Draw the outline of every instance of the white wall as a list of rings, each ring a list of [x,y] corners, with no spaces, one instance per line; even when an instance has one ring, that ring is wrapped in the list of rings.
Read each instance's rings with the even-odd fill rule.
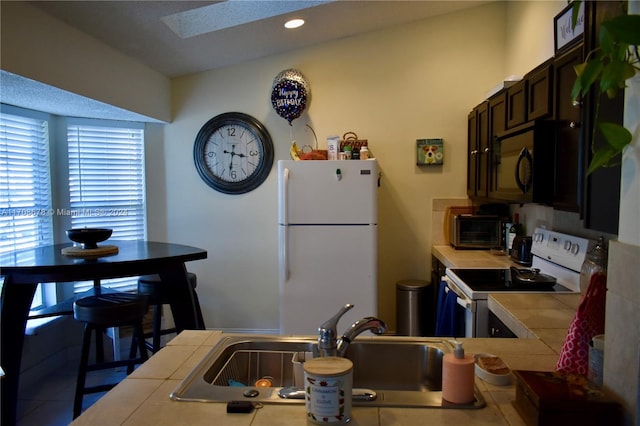
[[[2,61],[1,66],[3,70],[80,95],[166,122],[170,121],[170,82],[168,78],[124,54],[46,14],[36,7],[22,1],[1,3],[1,25],[2,29],[1,46]]]
[[[563,0],[544,0],[540,1],[508,1],[505,38],[506,42],[506,72],[510,75],[514,74],[522,76],[554,55],[554,18],[568,3]]]
[[[354,131],[368,140],[383,174],[379,197],[379,315],[393,327],[395,323],[395,283],[402,278],[428,279],[430,270],[431,220],[431,199],[466,195],[466,118],[469,111],[504,75],[504,4],[496,3],[441,17],[246,63],[236,66],[177,79],[173,83],[174,122],[165,127],[164,147],[167,209],[167,240],[200,246],[208,250],[209,259],[188,266],[199,276],[198,290],[207,326],[246,329],[278,329],[278,298],[276,204],[276,177],[273,171],[265,183],[250,194],[232,196],[216,193],[200,180],[193,165],[192,152],[194,136],[207,120],[222,112],[239,111],[251,114],[264,123],[274,139],[277,159],[288,159],[292,132],[298,143],[312,143],[312,135],[303,129],[306,123],[314,128],[322,146],[327,135]],[[311,98],[307,112],[290,127],[270,106],[270,94],[273,78],[286,68],[297,68],[305,74],[311,86]],[[420,168],[416,166],[415,139],[444,138],[446,163],[442,167]],[[337,300],[336,305],[348,302]]]

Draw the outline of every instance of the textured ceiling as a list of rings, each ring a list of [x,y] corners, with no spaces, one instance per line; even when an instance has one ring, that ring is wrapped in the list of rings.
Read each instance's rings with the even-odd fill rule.
[[[353,35],[440,15],[480,4],[479,0],[469,1],[402,1],[398,0],[374,1],[345,0],[337,1],[314,1],[235,0],[226,2],[194,1],[53,1],[30,2],[49,14],[121,51],[169,77],[174,77],[204,71]],[[180,12],[186,21],[196,25],[209,23],[210,31],[182,39],[165,22]],[[294,17],[302,17],[307,23],[299,29],[287,30],[283,27],[284,21]],[[277,14],[290,8],[290,2],[305,7],[292,12]]]
[[[55,18],[95,38],[170,78],[196,73],[310,46],[325,42],[437,16],[478,5],[491,0],[449,0],[445,1],[423,0],[324,0],[281,1],[271,0],[229,0],[221,1],[35,1],[29,2]],[[57,114],[148,121],[154,120],[37,83],[2,71],[0,75],[2,88],[0,102]],[[284,21],[295,17],[306,19],[304,27],[292,30],[284,29]]]

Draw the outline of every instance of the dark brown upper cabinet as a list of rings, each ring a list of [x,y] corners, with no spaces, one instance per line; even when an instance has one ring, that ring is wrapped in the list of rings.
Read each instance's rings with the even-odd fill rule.
[[[584,153],[582,113],[581,103],[572,101],[571,93],[576,76],[574,66],[580,64],[583,60],[583,44],[581,43],[554,60],[553,66],[554,70],[555,118],[556,129],[554,194],[553,205],[555,209],[574,212],[580,212],[583,175],[583,168],[581,164]]]
[[[526,112],[528,121],[546,118],[551,116],[553,112],[553,64],[551,59],[550,59],[527,74],[525,78],[527,85],[526,90]]]
[[[468,116],[468,149],[467,158],[468,162],[467,179],[467,193],[472,198],[485,198],[488,194],[488,175],[489,171],[488,167],[489,155],[488,156],[490,142],[489,131],[489,102],[486,101],[476,107]]]
[[[512,128],[525,123],[527,120],[527,82],[525,78],[507,89],[506,128]]]

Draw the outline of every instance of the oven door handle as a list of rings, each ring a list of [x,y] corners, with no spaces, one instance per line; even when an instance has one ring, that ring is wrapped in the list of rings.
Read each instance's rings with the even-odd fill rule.
[[[458,305],[459,305],[465,309],[470,310],[472,309],[472,302],[467,299],[463,299],[459,297],[458,297],[456,301]]]
[[[457,297],[456,301],[458,305],[459,305],[465,309],[473,312],[475,307],[471,300],[463,294],[461,294],[461,291],[456,291],[456,290],[451,280],[445,279],[446,284],[447,284],[445,288],[445,292],[453,291]]]

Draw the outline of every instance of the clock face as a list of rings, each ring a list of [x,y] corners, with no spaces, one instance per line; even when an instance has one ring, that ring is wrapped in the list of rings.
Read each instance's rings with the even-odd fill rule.
[[[211,187],[221,192],[231,194],[238,194],[251,191],[261,184],[269,174],[273,161],[273,145],[270,137],[265,127],[257,119],[242,113],[226,113],[215,117],[205,124],[198,134],[194,146],[194,161],[201,178]]]

